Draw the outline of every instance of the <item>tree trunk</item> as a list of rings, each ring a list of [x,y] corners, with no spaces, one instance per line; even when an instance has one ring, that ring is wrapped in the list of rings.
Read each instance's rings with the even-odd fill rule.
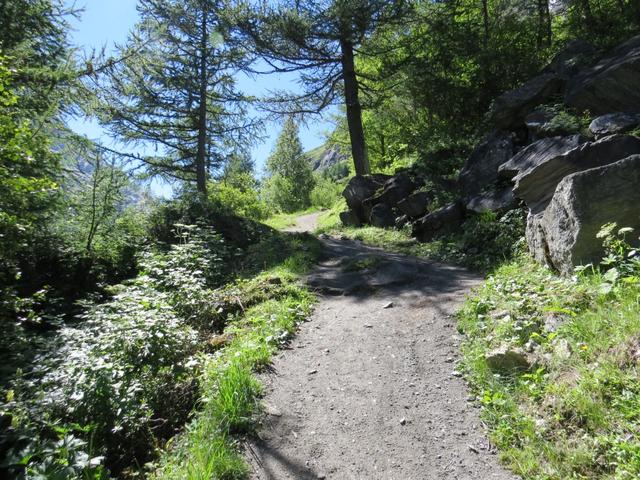
[[[482,0],[483,21],[484,31],[484,46],[486,50],[488,48],[488,44],[490,33],[489,21],[488,0]]]
[[[595,22],[589,1],[590,0],[581,0],[581,8],[585,18],[585,22],[586,28],[589,33],[594,33],[596,29],[595,26]]]
[[[362,122],[361,107],[359,100],[358,83],[355,73],[353,46],[349,40],[340,39],[342,56],[341,60],[345,94],[346,112],[351,144],[352,153],[355,169],[357,175],[365,175],[370,173],[370,168]]]
[[[197,121],[198,123],[197,149],[195,163],[197,191],[200,193],[207,195],[207,173],[206,164],[207,150],[206,146],[207,138],[207,44],[208,40],[207,29],[207,10],[203,7],[201,25],[199,79],[199,105]]]
[[[548,47],[551,45],[552,37],[551,17],[549,5],[549,0],[538,0],[538,25],[537,44],[538,48]]]

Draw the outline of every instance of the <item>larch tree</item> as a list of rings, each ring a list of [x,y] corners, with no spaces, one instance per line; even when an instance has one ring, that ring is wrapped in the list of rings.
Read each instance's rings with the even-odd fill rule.
[[[245,3],[238,8],[234,21],[246,38],[252,42],[256,51],[269,66],[269,72],[286,73],[299,72],[303,93],[298,95],[283,92],[272,99],[273,110],[281,113],[298,114],[318,113],[330,105],[341,103],[345,105],[352,153],[356,174],[371,173],[362,123],[362,106],[360,96],[362,75],[356,68],[356,54],[363,53],[362,46],[375,30],[383,26],[399,22],[407,12],[407,2],[400,0],[329,0],[302,2],[295,0],[283,0],[279,2],[264,2],[257,5]]]
[[[255,138],[257,123],[246,116],[247,100],[236,88],[234,75],[243,68],[247,60],[246,53],[240,47],[234,47],[220,19],[221,3],[216,0],[141,0],[138,7],[140,19],[129,39],[119,53],[120,60],[114,63],[107,69],[108,77],[102,99],[103,120],[121,141],[140,147],[147,153],[154,146],[154,154],[136,154],[147,166],[150,174],[195,183],[199,192],[206,195],[210,173],[221,168],[229,155],[238,148],[246,148]]]

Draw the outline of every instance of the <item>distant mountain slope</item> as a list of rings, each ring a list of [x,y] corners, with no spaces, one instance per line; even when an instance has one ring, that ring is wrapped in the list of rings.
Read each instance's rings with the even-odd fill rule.
[[[350,156],[344,152],[341,148],[333,145],[329,146],[325,144],[318,147],[305,153],[314,171],[322,171],[328,168],[348,160]]]

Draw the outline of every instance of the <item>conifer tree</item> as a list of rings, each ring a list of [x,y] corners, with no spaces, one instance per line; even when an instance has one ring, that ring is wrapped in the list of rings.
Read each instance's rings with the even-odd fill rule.
[[[333,104],[340,103],[345,105],[353,159],[356,174],[368,174],[370,170],[362,121],[362,108],[360,95],[362,75],[356,68],[356,53],[363,53],[362,46],[376,29],[401,22],[408,10],[408,2],[401,0],[330,0],[307,2],[295,0],[282,0],[278,2],[264,2],[258,6],[247,4],[237,10],[235,21],[244,35],[251,40],[257,51],[275,72],[302,72],[300,79],[305,93],[292,97],[289,93],[274,99],[275,109],[289,113],[316,113]]]
[[[200,193],[206,193],[209,173],[222,167],[228,155],[239,146],[244,148],[251,143],[256,124],[245,116],[246,100],[235,88],[234,74],[243,67],[246,58],[243,50],[231,46],[228,35],[220,20],[221,3],[216,0],[141,0],[138,8],[140,20],[126,45],[121,48],[120,56],[123,60],[115,63],[109,70],[108,93],[103,96],[104,120],[120,139],[130,144],[154,147],[158,153],[142,155],[140,159],[148,165],[150,174],[157,174],[167,178],[195,182]]]
[[[272,153],[267,161],[267,170],[270,175],[268,183],[271,196],[278,207],[284,211],[291,212],[310,206],[310,194],[315,182],[308,160],[304,153],[299,137],[297,124],[292,118],[288,118],[285,122]]]

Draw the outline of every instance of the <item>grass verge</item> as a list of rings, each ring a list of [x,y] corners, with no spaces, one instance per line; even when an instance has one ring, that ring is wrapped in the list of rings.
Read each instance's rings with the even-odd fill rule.
[[[596,273],[571,279],[562,279],[523,256],[498,269],[459,313],[459,331],[465,335],[463,367],[478,402],[482,405],[482,416],[489,426],[492,440],[501,452],[501,457],[514,472],[526,479],[605,479],[628,480],[640,478],[640,383],[638,377],[640,362],[640,291],[637,277],[629,276],[611,288],[610,276]],[[507,373],[491,370],[488,362],[498,347],[518,352],[528,358],[531,368]]]
[[[228,287],[229,294],[237,299],[240,304],[252,304],[251,308],[243,308],[228,322],[224,332],[211,340],[211,351],[206,355],[201,382],[201,400],[184,432],[173,440],[155,466],[151,479],[245,479],[248,472],[239,448],[240,435],[253,431],[260,408],[261,385],[252,374],[269,364],[271,357],[293,334],[297,325],[310,314],[315,297],[297,283],[299,276],[310,268],[320,252],[320,246],[312,237],[305,235],[286,236],[289,249],[282,248],[285,237],[278,235],[259,243],[250,254],[246,278]]]
[[[368,245],[382,248],[389,251],[415,256],[426,257],[441,261],[465,266],[474,270],[486,272],[493,270],[496,266],[513,257],[520,245],[519,241],[524,233],[524,217],[521,211],[514,210],[501,217],[489,212],[469,218],[456,234],[442,237],[426,243],[419,242],[411,236],[410,224],[400,229],[390,228],[386,229],[371,226],[357,227],[344,227],[339,218],[339,213],[347,209],[345,202],[342,200],[319,216],[317,232],[342,236],[354,240],[358,240]]]

